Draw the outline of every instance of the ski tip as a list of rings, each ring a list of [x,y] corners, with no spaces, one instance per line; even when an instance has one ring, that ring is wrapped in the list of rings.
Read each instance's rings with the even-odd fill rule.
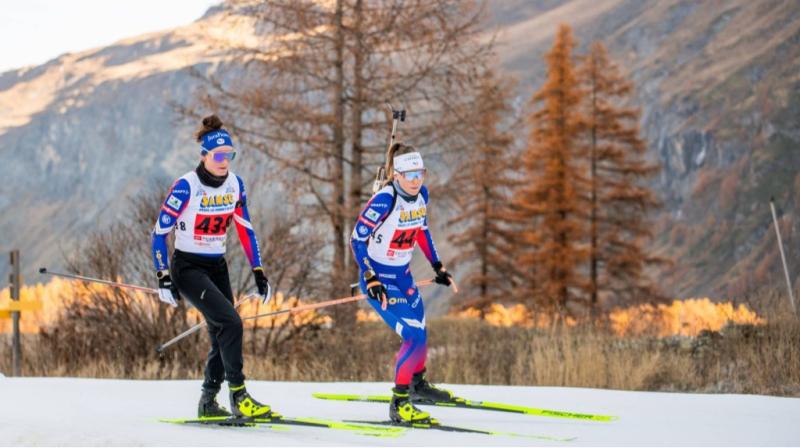
[[[325,400],[348,401],[354,401],[377,402],[388,402],[391,400],[391,396],[385,395],[368,395],[346,394],[324,393],[312,393],[312,397]]]
[[[225,423],[229,422],[238,424],[239,420],[244,420],[244,419],[231,416],[215,416],[213,417],[182,418],[159,418],[158,421],[168,423],[177,423],[181,424],[192,423]]]
[[[164,423],[182,423],[186,420],[182,419],[166,418],[165,418],[159,418],[158,421]]]
[[[40,267],[39,269],[39,273],[42,274],[46,274],[47,272],[47,268],[45,267]]]
[[[331,400],[348,400],[352,399],[358,396],[352,395],[342,394],[320,393],[312,393],[312,397],[320,399]]]

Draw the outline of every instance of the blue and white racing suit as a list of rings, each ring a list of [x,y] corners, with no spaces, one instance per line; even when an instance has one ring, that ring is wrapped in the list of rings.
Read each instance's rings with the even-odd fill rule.
[[[410,271],[410,262],[417,243],[431,264],[440,262],[429,231],[427,219],[428,191],[424,185],[417,196],[409,197],[398,186],[388,185],[376,193],[369,201],[360,214],[350,240],[353,253],[361,271],[360,285],[363,292],[367,291],[363,273],[371,269],[387,290],[388,305],[386,310],[382,310],[379,301],[369,300],[369,302],[386,323],[402,338],[403,342],[396,358],[395,384],[408,386],[414,373],[421,372],[425,367],[427,350],[426,345],[426,329],[424,309],[422,298]]]

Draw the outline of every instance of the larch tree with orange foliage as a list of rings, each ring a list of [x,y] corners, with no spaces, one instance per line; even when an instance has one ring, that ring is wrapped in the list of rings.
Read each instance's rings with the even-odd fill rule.
[[[650,301],[661,296],[646,272],[647,265],[660,261],[646,253],[644,245],[651,236],[651,225],[647,218],[648,212],[660,206],[656,195],[643,183],[659,171],[659,166],[645,161],[646,143],[641,139],[638,126],[639,110],[621,105],[632,94],[632,83],[623,77],[601,43],[594,43],[579,70],[579,77],[585,93],[584,108],[587,154],[589,162],[589,238],[590,242],[589,261],[589,294],[592,310],[596,312],[602,303],[617,304]]]
[[[514,232],[513,239],[518,251],[516,259],[519,266],[526,270],[519,294],[531,301],[532,308],[555,313],[563,317],[574,313],[575,305],[584,304],[588,282],[585,269],[588,252],[585,242],[586,228],[586,206],[584,194],[587,182],[580,138],[584,127],[580,113],[581,95],[573,61],[574,40],[570,26],[560,25],[552,48],[547,54],[548,78],[532,100],[535,110],[530,116],[530,135],[522,159],[525,182],[515,193],[511,215],[519,227]]]
[[[459,157],[459,163],[447,186],[458,193],[453,195],[458,214],[447,223],[458,230],[448,238],[459,250],[459,255],[454,261],[471,267],[464,285],[465,299],[458,305],[477,308],[483,314],[492,303],[508,298],[512,292],[510,280],[514,264],[508,255],[510,251],[506,208],[514,182],[511,176],[513,158],[511,153],[514,139],[510,129],[513,124],[511,102],[514,84],[508,79],[499,78],[490,70],[482,74],[473,110],[479,111],[470,122],[467,139],[472,142]]]

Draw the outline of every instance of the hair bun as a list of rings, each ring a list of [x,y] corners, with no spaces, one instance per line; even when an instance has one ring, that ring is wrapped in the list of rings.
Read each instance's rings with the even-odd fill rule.
[[[204,118],[202,122],[203,126],[212,130],[218,130],[222,128],[223,124],[221,120],[218,116],[214,115],[209,116]]]
[[[223,123],[221,119],[216,115],[211,115],[206,117],[202,121],[202,125],[201,129],[197,131],[196,136],[198,142],[201,142],[204,135],[210,132],[217,131],[223,127]]]

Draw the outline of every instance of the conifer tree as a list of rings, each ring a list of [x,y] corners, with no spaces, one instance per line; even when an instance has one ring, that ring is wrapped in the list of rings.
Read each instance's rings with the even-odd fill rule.
[[[600,42],[593,44],[579,71],[579,76],[585,92],[585,126],[590,185],[588,199],[590,204],[589,223],[589,271],[590,279],[589,294],[592,310],[596,311],[603,295],[617,303],[629,303],[633,301],[645,301],[657,298],[657,290],[645,272],[646,266],[658,260],[646,254],[643,245],[650,236],[651,227],[646,214],[660,204],[656,197],[644,184],[644,180],[658,172],[659,166],[647,163],[644,159],[646,144],[640,137],[638,125],[639,110],[620,105],[632,93],[632,84],[621,75],[617,66],[610,61],[605,47]]]
[[[472,110],[477,111],[467,139],[473,143],[459,155],[455,173],[448,183],[450,188],[459,191],[453,196],[458,213],[448,224],[458,229],[449,238],[458,250],[458,257],[453,261],[469,266],[470,270],[463,284],[465,298],[459,306],[479,308],[483,313],[490,304],[510,297],[513,266],[512,248],[508,241],[508,227],[505,217],[511,188],[514,184],[511,173],[515,159],[512,146],[514,139],[509,128],[513,126],[512,111],[510,103],[513,93],[513,84],[510,80],[499,78],[491,71],[486,71],[480,79],[479,90]]]
[[[581,192],[586,190],[587,180],[581,152],[580,138],[583,126],[580,110],[581,97],[573,59],[574,40],[570,26],[560,25],[552,48],[547,54],[548,76],[544,84],[532,99],[535,110],[530,116],[530,135],[522,159],[525,182],[515,193],[512,215],[519,226],[512,237],[519,250],[516,262],[526,270],[519,293],[530,300],[533,309],[555,312],[562,317],[572,313],[571,304],[584,301],[588,281],[585,270],[588,251],[584,242],[586,233],[586,204]]]

